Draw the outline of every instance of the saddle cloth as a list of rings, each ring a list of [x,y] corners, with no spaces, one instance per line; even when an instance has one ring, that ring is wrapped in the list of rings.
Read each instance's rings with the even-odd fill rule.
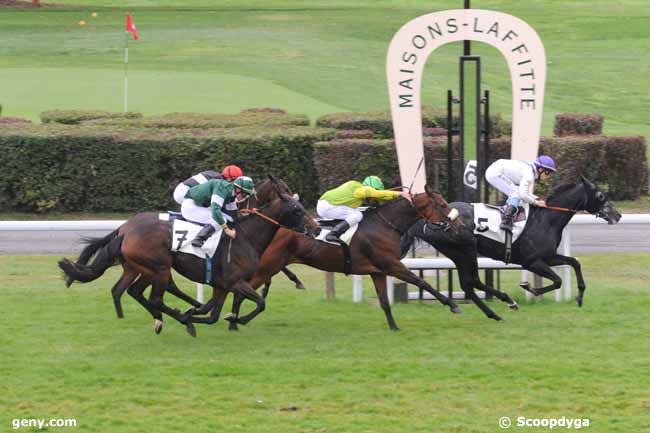
[[[505,243],[505,231],[500,228],[502,217],[501,208],[481,203],[473,203],[474,213],[474,221],[475,225],[474,234],[483,236],[501,243]],[[524,203],[519,207],[518,212],[514,219],[512,238],[513,244],[521,234],[526,224],[529,207],[529,203]]]
[[[350,245],[352,239],[358,228],[358,223],[351,227],[339,237],[341,240],[348,245]],[[321,225],[321,231],[315,239],[334,245],[338,245],[338,243],[330,242],[325,239],[327,235],[333,227],[330,227]],[[320,220],[319,223],[320,226]]]
[[[222,235],[222,229],[218,227],[214,234],[209,237],[200,249],[191,245],[191,242],[202,228],[202,225],[193,223],[183,220],[177,219],[173,219],[172,247],[170,251],[192,254],[200,258],[213,257]],[[165,213],[160,213],[159,220],[169,221],[169,214]]]

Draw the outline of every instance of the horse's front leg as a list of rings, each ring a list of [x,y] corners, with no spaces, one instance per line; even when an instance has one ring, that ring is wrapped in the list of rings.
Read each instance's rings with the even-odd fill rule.
[[[233,301],[231,309],[231,314],[225,319],[230,322],[229,327],[229,331],[237,331],[238,329],[237,320],[235,320],[239,317],[240,309],[241,305],[244,299],[244,297],[238,292],[234,292],[233,297]]]
[[[296,275],[296,274],[291,271],[286,267],[285,266],[282,270],[282,271],[295,285],[296,289],[304,290],[305,288],[304,284],[301,281]],[[268,289],[265,285],[266,293],[268,293]],[[266,298],[266,294],[262,295]],[[270,281],[269,284],[267,285],[270,285]]]
[[[545,261],[540,258],[524,267],[527,270],[539,275],[552,281],[553,283],[547,286],[540,288],[528,288],[521,286],[526,290],[527,290],[536,296],[539,296],[543,294],[560,288],[563,280],[557,275]]]
[[[373,281],[378,298],[380,302],[380,305],[384,312],[390,329],[395,331],[399,330],[399,329],[393,317],[392,312],[387,294],[386,283],[386,274],[370,274]]]
[[[581,307],[583,303],[583,299],[586,286],[581,269],[580,262],[576,258],[568,256],[556,255],[546,261],[550,266],[569,265],[573,268],[575,273],[578,287],[578,294],[576,298],[577,305]]]
[[[212,324],[217,322],[219,319],[221,311],[228,293],[226,290],[215,287],[213,289],[213,298],[201,308],[195,311],[188,311],[187,313],[189,322],[194,323]],[[194,317],[193,315],[198,313],[202,314],[209,311],[211,314],[207,317]]]
[[[226,318],[230,321],[237,321],[237,323],[244,325],[248,323],[265,309],[265,299],[257,293],[251,286],[249,283],[243,280],[238,280],[232,287],[235,293],[239,292],[241,296],[256,303],[256,308],[249,314],[240,318],[234,317]]]

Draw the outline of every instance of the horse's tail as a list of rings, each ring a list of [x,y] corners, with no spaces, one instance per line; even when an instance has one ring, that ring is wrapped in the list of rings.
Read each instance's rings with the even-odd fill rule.
[[[79,257],[76,263],[79,265],[87,265],[90,260],[99,250],[105,246],[111,241],[118,236],[118,230],[115,230],[103,238],[85,237],[82,240],[82,242],[88,244],[81,252]]]
[[[79,281],[83,283],[95,280],[101,276],[110,267],[116,264],[121,255],[121,247],[123,239],[123,235],[118,236],[116,231],[103,238],[88,239],[89,244],[82,252],[82,256],[78,262],[72,262],[71,260],[64,258],[58,262],[59,267],[62,269],[65,275],[65,282],[68,287],[75,281]],[[81,262],[83,256],[87,261],[96,251],[96,256],[91,264],[87,265]]]

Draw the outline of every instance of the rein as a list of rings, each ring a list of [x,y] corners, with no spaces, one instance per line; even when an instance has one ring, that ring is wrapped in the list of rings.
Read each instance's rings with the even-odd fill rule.
[[[567,208],[552,206],[547,205],[544,208],[555,211],[563,212],[582,213],[589,213],[586,211],[580,210]]]
[[[277,221],[270,217],[262,213],[256,208],[246,208],[239,211],[243,214],[251,214],[256,215],[278,226],[282,225]]]

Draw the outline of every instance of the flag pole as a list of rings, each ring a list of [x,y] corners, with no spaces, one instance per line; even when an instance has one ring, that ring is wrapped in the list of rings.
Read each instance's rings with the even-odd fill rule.
[[[124,57],[124,112],[128,112],[128,35],[129,35],[128,31],[124,31],[125,36]]]

